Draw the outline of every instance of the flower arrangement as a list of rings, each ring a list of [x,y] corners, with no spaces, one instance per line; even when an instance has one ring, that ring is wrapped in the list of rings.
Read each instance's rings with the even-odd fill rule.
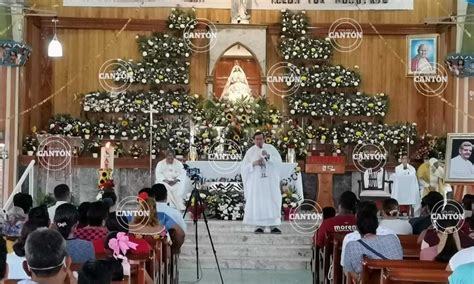
[[[172,8],[170,15],[168,17],[168,28],[176,31],[181,32],[185,30],[187,28],[192,30],[193,28],[197,26],[197,22],[195,13],[195,9],[193,8],[187,11],[185,11],[181,9]]]
[[[112,174],[113,173],[112,169],[106,168],[103,168],[99,169],[99,177],[98,186],[99,190],[112,189],[114,188],[114,186]]]
[[[295,189],[294,186],[290,185],[286,185],[282,187],[282,207],[285,208],[296,208],[299,204],[299,203],[302,199],[302,197],[297,194]]]
[[[167,148],[171,148],[175,151],[177,155],[186,155],[189,151],[190,143],[190,139],[189,122],[185,119],[178,119],[173,121],[168,129],[167,138],[168,143]]]
[[[171,36],[167,34],[161,33],[154,33],[150,36],[146,35],[137,35],[136,38],[138,44],[139,50],[145,62],[149,62],[158,63],[159,60],[182,59],[190,58],[191,50],[183,37],[177,37]]]
[[[280,44],[280,56],[286,60],[292,61],[295,60],[328,60],[332,55],[332,51],[333,49],[330,40],[326,39],[315,39],[307,37],[299,37],[297,38],[283,38]]]
[[[116,141],[113,146],[114,148],[115,157],[117,158],[125,156],[124,155],[124,146],[122,142],[118,141]]]
[[[178,60],[163,61],[151,62],[141,62],[135,63],[130,59],[126,70],[122,67],[118,68],[116,72],[125,72],[132,75],[121,79],[121,81],[130,82],[134,84],[144,84],[153,86],[166,85],[180,85],[189,83],[189,78],[188,78],[190,62]]]
[[[87,149],[89,153],[91,153],[94,158],[98,158],[99,152],[100,154],[101,146],[101,145],[98,139],[95,139],[91,141],[90,142],[87,146]]]
[[[87,140],[88,139],[94,134],[93,131],[94,128],[90,121],[81,121],[83,122],[79,122],[80,128],[80,133],[81,133],[83,138]]]
[[[80,136],[80,123],[78,119],[73,118],[68,114],[58,114],[54,116],[49,120],[49,126],[48,133],[55,135],[61,135],[70,137],[75,136]]]
[[[277,138],[275,147],[276,146],[283,158],[285,157],[288,151],[288,148],[295,148],[296,157],[300,159],[304,159],[307,154],[307,141],[306,134],[303,128],[290,118],[282,124],[281,128],[278,129],[276,135]]]
[[[305,11],[298,12],[296,13],[286,9],[282,9],[281,12],[281,38],[288,37],[292,38],[299,37],[306,34],[308,27],[309,23],[309,19],[307,16]]]
[[[38,148],[39,143],[35,135],[27,135],[24,140],[23,143],[23,153],[29,155],[29,156],[33,156],[36,152]]]
[[[300,67],[300,83],[301,87],[305,87],[313,89],[324,90],[332,89],[337,88],[356,88],[361,84],[360,75],[355,71],[346,68],[340,65],[333,66],[329,65],[324,65],[324,66],[316,64],[312,66]],[[355,69],[358,69],[357,65]]]
[[[347,94],[346,93],[332,94],[323,91],[318,94],[307,92],[302,92],[288,97],[288,102],[290,110],[290,114],[295,115],[309,115],[313,117],[334,116],[341,116],[345,117],[352,116],[365,116],[369,117],[376,116],[384,117],[388,110],[388,97],[382,93],[381,94],[369,95],[358,92],[354,94],[351,93]]]
[[[130,146],[129,151],[130,155],[134,158],[137,159],[143,155],[143,149],[138,143],[134,143]]]
[[[446,136],[438,137],[425,132],[420,137],[416,146],[416,150],[413,155],[413,158],[417,160],[422,160],[424,156],[433,157],[444,161],[445,156],[446,146]]]

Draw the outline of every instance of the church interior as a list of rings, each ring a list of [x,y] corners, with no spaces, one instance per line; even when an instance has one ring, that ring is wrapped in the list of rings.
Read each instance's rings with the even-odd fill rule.
[[[315,284],[392,283],[471,283],[474,269],[474,105],[474,1],[470,0],[109,0],[0,0],[0,183],[2,210],[0,217],[0,283],[311,283]]]

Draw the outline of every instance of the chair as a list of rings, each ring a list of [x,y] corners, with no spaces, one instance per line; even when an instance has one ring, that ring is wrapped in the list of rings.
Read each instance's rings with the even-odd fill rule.
[[[385,168],[381,169],[382,187],[379,187],[379,179],[380,171],[374,172],[368,170],[364,173],[360,173],[361,177],[359,181],[358,179],[359,197],[361,199],[368,199],[370,200],[382,198],[391,198],[392,187],[393,181],[387,179],[387,174]],[[365,184],[364,180],[364,174],[368,173],[368,184]],[[386,190],[388,185],[388,191]]]
[[[333,277],[333,284],[342,284],[343,282],[343,270],[341,264],[341,260],[342,246],[344,238],[347,233],[347,232],[343,233],[337,233],[333,238],[333,273],[332,271]]]
[[[448,278],[452,272],[444,270],[433,270],[422,268],[424,269],[398,268],[391,268],[387,269],[384,269],[381,284],[413,283],[417,283],[444,284],[448,283]]]

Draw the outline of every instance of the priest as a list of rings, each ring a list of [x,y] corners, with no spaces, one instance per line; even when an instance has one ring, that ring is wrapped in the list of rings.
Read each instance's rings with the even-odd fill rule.
[[[282,200],[280,188],[280,176],[279,171],[282,164],[281,156],[274,146],[264,143],[264,134],[257,131],[254,135],[254,145],[246,153],[241,166],[241,173],[243,181],[245,201],[245,210],[243,223],[256,226],[255,233],[258,234],[264,233],[266,225],[270,227],[270,232],[274,234],[282,234],[278,227],[281,223],[281,212]]]
[[[399,205],[410,205],[413,210],[411,213],[413,215],[418,215],[419,211],[421,208],[421,197],[419,191],[419,187],[417,178],[416,173],[416,169],[411,165],[409,163],[407,154],[402,154],[401,159],[401,164],[395,167],[395,171],[394,180],[394,188],[392,192],[392,198],[396,199]]]
[[[160,183],[164,184],[166,186],[168,193],[168,202],[170,206],[175,208],[181,211],[185,210],[182,196],[184,193],[184,187],[186,175],[186,172],[183,165],[180,161],[175,158],[175,154],[173,150],[168,150],[165,159],[161,160],[157,165],[155,171],[155,184]]]

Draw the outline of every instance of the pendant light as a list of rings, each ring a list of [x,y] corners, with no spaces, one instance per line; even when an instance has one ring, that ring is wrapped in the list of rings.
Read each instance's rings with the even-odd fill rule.
[[[61,43],[58,41],[56,31],[56,27],[58,20],[56,17],[53,20],[52,18],[52,22],[54,22],[54,36],[50,43],[49,42],[48,51],[48,56],[51,57],[62,57],[63,55],[63,51]]]

